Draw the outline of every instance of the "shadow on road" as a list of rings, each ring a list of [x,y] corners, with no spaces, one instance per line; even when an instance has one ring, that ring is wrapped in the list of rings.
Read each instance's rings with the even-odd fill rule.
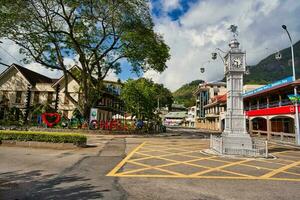
[[[0,174],[0,199],[13,199],[24,200],[41,199],[45,200],[56,199],[79,199],[83,200],[92,199],[98,199],[103,197],[102,192],[107,192],[108,191],[95,191],[94,187],[90,184],[84,183],[90,179],[88,179],[77,176],[67,176],[55,177],[55,174],[47,175],[42,175],[42,171],[38,170],[22,173],[18,171],[5,173]]]

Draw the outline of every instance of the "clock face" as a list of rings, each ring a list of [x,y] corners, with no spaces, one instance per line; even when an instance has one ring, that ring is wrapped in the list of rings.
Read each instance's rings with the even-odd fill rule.
[[[242,67],[242,58],[238,57],[236,58],[234,58],[232,62],[233,67],[238,68]]]

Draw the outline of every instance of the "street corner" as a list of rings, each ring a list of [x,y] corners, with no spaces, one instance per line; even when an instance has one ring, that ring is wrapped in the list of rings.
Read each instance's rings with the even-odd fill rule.
[[[255,180],[266,180],[289,181],[300,181],[300,150],[278,146],[272,148],[280,148],[283,151],[277,151],[273,149],[273,154],[276,155],[276,159],[264,159],[227,157],[207,154],[202,151],[208,148],[208,143],[187,142],[177,141],[170,142],[161,142],[145,141],[132,150],[125,159],[124,159],[113,169],[106,175],[108,176],[137,178],[142,177],[162,178],[211,179]]]

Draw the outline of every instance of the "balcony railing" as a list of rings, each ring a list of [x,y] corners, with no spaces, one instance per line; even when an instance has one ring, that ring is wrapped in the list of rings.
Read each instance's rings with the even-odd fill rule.
[[[245,106],[245,111],[254,110],[256,110],[268,108],[280,107],[281,106],[292,105],[292,103],[289,99],[285,99],[281,101],[281,104],[279,101],[275,101],[268,103],[270,104],[264,103],[259,104],[259,106],[256,105],[258,104],[253,105],[249,107],[250,106]]]
[[[286,99],[282,100],[281,104],[282,106],[287,105],[292,105],[292,103],[289,99]]]

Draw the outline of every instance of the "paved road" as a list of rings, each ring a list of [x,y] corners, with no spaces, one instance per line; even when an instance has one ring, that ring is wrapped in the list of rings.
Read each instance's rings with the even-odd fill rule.
[[[38,149],[7,147],[0,147],[0,199],[20,199],[18,200],[29,199],[102,199],[112,200],[116,199],[142,200],[159,199],[213,200],[234,199],[238,200],[245,199],[297,199],[300,195],[300,183],[295,181],[288,181],[217,179],[205,179],[142,177],[125,177],[105,176],[114,168],[128,155],[138,146],[145,142],[154,141],[160,143],[183,143],[190,142],[198,144],[205,142],[202,138],[207,135],[190,129],[178,129],[167,134],[175,136],[148,138],[139,137],[109,136],[94,135],[89,137],[89,143],[95,145],[95,147],[77,150],[60,150]],[[121,170],[126,170],[126,168],[121,168]]]

